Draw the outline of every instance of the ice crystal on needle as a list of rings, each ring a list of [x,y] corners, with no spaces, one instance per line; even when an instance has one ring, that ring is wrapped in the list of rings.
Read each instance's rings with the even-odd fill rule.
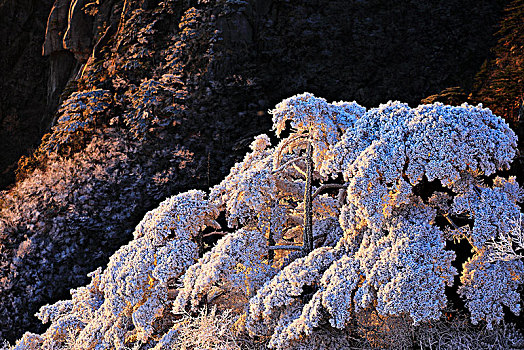
[[[520,295],[517,290],[518,286],[523,283],[524,273],[524,265],[522,261],[515,260],[507,261],[500,260],[491,262],[487,261],[489,255],[487,250],[482,250],[464,264],[464,271],[461,277],[462,286],[460,286],[459,292],[465,297],[467,306],[471,313],[471,320],[475,324],[482,320],[486,321],[489,328],[503,320],[504,313],[503,306],[507,306],[514,314],[519,314],[521,310],[520,299]]]
[[[207,294],[211,287],[219,285],[226,288],[229,283],[234,288],[241,290],[247,298],[273,275],[273,269],[262,259],[267,253],[267,240],[259,231],[241,229],[227,236],[218,243],[211,251],[207,253],[195,264],[188,269],[182,280],[183,285],[175,302],[174,310],[181,313],[189,302],[194,309],[198,305],[202,296]]]

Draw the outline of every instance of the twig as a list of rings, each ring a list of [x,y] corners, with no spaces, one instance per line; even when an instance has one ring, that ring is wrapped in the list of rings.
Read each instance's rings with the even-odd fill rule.
[[[482,193],[482,189],[477,185],[474,185],[474,188],[479,197],[481,197]]]
[[[448,222],[452,225],[455,230],[459,230],[460,229],[453,221],[449,216],[449,213],[443,213],[444,218],[446,218]]]
[[[306,159],[305,155],[300,157],[296,158],[288,161],[279,167],[279,168],[272,171],[273,174],[279,172],[289,165],[289,164],[293,164],[298,161]]]
[[[307,177],[307,174],[294,163],[292,164],[293,168],[305,177]]]
[[[271,250],[302,250],[303,247],[302,246],[286,245],[279,245],[275,246],[269,246],[268,249]]]

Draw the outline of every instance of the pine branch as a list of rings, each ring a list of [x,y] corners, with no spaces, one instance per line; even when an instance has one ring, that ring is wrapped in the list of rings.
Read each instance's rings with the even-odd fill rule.
[[[303,246],[285,245],[279,245],[275,246],[269,246],[268,249],[271,250],[302,250],[303,248]]]
[[[291,164],[296,165],[293,163],[303,160],[307,159],[305,158],[307,157],[303,156],[288,161],[279,167],[279,168],[272,171],[273,174],[277,173],[281,171],[287,167],[287,166]]]
[[[313,199],[314,199],[323,191],[327,189],[337,188],[338,189],[345,189],[347,188],[347,184],[342,184],[344,185],[338,184],[323,184],[313,193],[312,198]]]

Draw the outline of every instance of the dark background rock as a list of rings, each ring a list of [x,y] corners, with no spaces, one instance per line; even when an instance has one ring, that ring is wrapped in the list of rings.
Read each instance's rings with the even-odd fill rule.
[[[93,37],[93,21],[92,17],[85,13],[84,8],[88,3],[88,0],[71,0],[67,20],[67,28],[63,38],[63,45],[64,49],[68,50],[74,54],[76,59],[83,62],[87,60],[91,52]]]
[[[297,3],[254,0],[243,11],[217,17],[217,28],[221,30],[224,41],[234,52],[221,59],[213,68],[217,76],[223,77],[229,72],[243,73],[252,79],[256,74],[257,84],[263,91],[262,99],[270,106],[285,96],[306,91],[312,92],[329,100],[355,100],[364,105],[373,106],[393,98],[415,104],[425,97],[452,86],[470,87],[472,80],[494,43],[493,35],[504,1],[464,2],[455,1],[433,4],[402,0],[397,2],[369,1],[331,1],[326,3],[310,0]],[[82,10],[88,2],[83,0],[7,1],[0,2],[0,24],[4,49],[0,54],[0,119],[2,127],[0,135],[0,189],[13,182],[17,159],[37,146],[44,132],[48,131],[65,85],[80,69],[77,61],[85,62],[92,53],[92,48],[103,35],[109,24],[117,22],[115,7],[122,6],[123,1],[109,0],[101,1],[92,17]],[[139,1],[138,6],[143,9],[153,9],[159,1]],[[45,37],[43,51],[46,57],[39,55]],[[190,0],[184,6],[193,5]]]
[[[68,27],[68,17],[70,4],[70,0],[55,0],[47,20],[45,36],[45,40],[42,49],[42,55],[47,56],[60,51],[64,50],[64,45],[63,43],[64,35]]]
[[[45,32],[47,17],[52,6],[52,0],[35,1],[31,0],[1,0],[0,5],[0,174],[0,190],[14,181],[14,172],[18,160],[22,154],[27,154],[33,147],[37,146],[48,121],[46,103],[48,71],[48,59],[41,55]]]

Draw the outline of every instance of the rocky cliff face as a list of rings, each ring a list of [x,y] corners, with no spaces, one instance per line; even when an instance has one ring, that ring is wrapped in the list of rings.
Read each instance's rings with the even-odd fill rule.
[[[37,146],[43,126],[46,122],[46,85],[48,74],[47,69],[48,59],[41,56],[41,47],[45,37],[46,19],[52,4],[51,0],[36,1],[26,0],[1,0],[0,6],[0,70],[0,190],[14,181],[14,171],[16,167],[16,163],[21,155],[28,153],[31,147]]]
[[[26,330],[39,331],[43,328],[33,315],[42,304],[65,298],[69,289],[87,283],[86,274],[106,262],[115,249],[128,240],[133,229],[145,212],[167,196],[189,188],[204,188],[219,181],[244,152],[253,135],[266,132],[270,124],[267,110],[283,98],[306,90],[333,100],[355,100],[369,107],[393,98],[416,104],[423,98],[451,86],[469,87],[482,62],[488,56],[502,2],[452,1],[430,6],[418,1],[335,1],[305,0],[294,2],[270,0],[232,1],[148,0],[106,1],[56,0],[38,9],[15,2],[0,2],[0,23],[41,23],[40,30],[30,29],[30,40],[3,43],[5,47],[19,48],[20,54],[2,56],[2,94],[0,120],[15,131],[0,138],[7,148],[3,169],[14,162],[53,124],[53,128],[32,157],[25,159],[20,169],[21,180],[0,200],[0,335],[13,341]],[[34,128],[29,141],[22,137],[25,124]],[[30,14],[25,21],[20,20],[17,5]],[[38,63],[14,65],[15,60]]]
[[[88,1],[61,0],[31,1],[19,1],[5,0],[0,3],[0,31],[2,38],[0,44],[4,49],[0,54],[0,90],[3,94],[0,98],[0,147],[3,151],[0,157],[0,189],[4,189],[14,181],[14,175],[19,157],[28,154],[39,145],[41,138],[53,123],[53,117],[61,100],[61,95],[68,81],[73,81],[81,66],[89,58],[96,40],[101,37],[100,28],[104,23],[116,21],[110,17],[113,4],[119,1],[104,1],[97,16],[89,12]]]

